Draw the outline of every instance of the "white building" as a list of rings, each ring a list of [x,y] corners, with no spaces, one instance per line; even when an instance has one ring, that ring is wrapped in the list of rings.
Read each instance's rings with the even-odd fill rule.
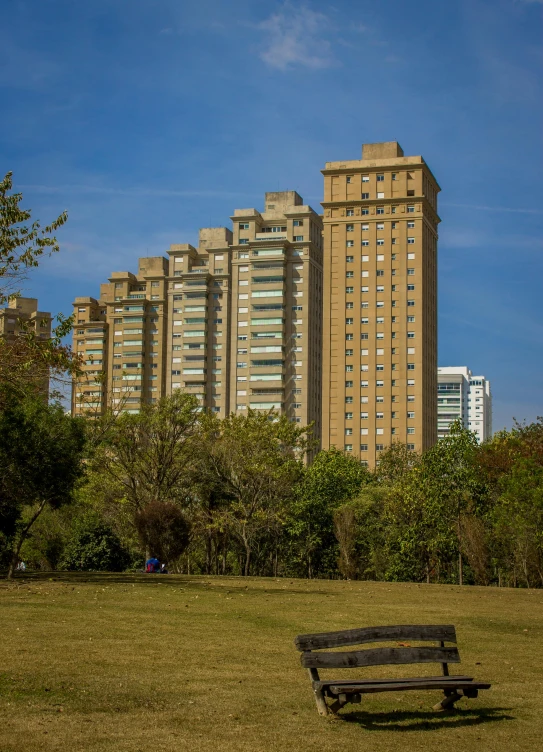
[[[438,438],[442,438],[448,434],[451,423],[457,419],[461,420],[465,428],[475,432],[480,443],[492,436],[492,400],[490,382],[483,376],[474,376],[467,367],[438,367]]]

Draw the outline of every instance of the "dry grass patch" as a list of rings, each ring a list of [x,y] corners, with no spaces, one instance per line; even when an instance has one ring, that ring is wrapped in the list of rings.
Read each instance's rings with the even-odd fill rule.
[[[103,752],[171,752],[183,749],[234,751],[295,750],[396,752],[404,749],[447,752],[462,750],[534,750],[539,748],[543,700],[543,676],[540,668],[543,639],[543,591],[353,582],[155,576],[60,574],[20,578],[12,584],[0,581],[1,644],[0,648],[1,752]],[[441,693],[429,692],[390,693],[363,697],[363,705],[348,705],[339,720],[318,717],[307,677],[292,642],[297,633],[396,623],[455,623],[463,662],[457,669],[494,684],[476,700],[460,700],[460,710],[445,715],[430,711]],[[401,673],[401,668],[389,667],[384,674]]]

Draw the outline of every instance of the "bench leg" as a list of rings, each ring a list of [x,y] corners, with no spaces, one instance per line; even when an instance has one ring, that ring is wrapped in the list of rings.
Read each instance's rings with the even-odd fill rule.
[[[316,702],[317,708],[319,715],[323,716],[327,716],[329,713],[328,705],[326,703],[323,693],[321,689],[314,689],[315,700]]]
[[[456,691],[453,691],[446,695],[442,701],[433,706],[433,709],[437,711],[442,711],[448,709],[453,709],[454,705],[461,697]]]

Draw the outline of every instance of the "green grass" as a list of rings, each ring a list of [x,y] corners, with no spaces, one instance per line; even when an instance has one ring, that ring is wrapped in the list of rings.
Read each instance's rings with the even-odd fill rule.
[[[0,750],[4,752],[101,751],[134,752],[273,750],[334,752],[416,750],[447,752],[539,749],[543,711],[543,591],[377,583],[166,576],[53,574],[0,582]],[[458,669],[494,684],[476,700],[460,700],[458,712],[435,714],[430,708],[441,698],[438,692],[391,693],[365,696],[362,705],[347,705],[339,719],[318,717],[306,671],[302,669],[292,639],[299,633],[398,623],[455,623],[463,662]],[[414,668],[389,667],[382,670],[368,669],[364,675],[391,675]],[[356,676],[356,670],[338,672],[341,679]],[[438,673],[431,665],[422,672]]]

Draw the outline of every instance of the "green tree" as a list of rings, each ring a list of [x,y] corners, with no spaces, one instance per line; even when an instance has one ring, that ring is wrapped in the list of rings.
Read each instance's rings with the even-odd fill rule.
[[[179,507],[170,502],[153,501],[136,513],[135,523],[141,542],[147,553],[157,557],[162,562],[171,563],[180,557],[185,550],[190,540],[190,526],[185,515]]]
[[[302,481],[294,493],[287,524],[291,543],[290,552],[294,565],[299,567],[300,572],[311,578],[315,576],[331,575],[337,572],[338,549],[334,529],[334,511],[342,503],[355,497],[363,487],[372,481],[372,477],[368,470],[354,457],[335,448],[318,452],[314,461],[306,470]]]
[[[20,401],[12,398],[0,413],[0,466],[2,470],[0,477],[0,508],[11,511],[10,522],[6,532],[11,542],[11,553],[8,577],[12,577],[22,546],[34,523],[46,507],[57,508],[72,501],[74,486],[83,471],[82,461],[85,444],[84,426],[82,421],[67,416],[59,404],[50,405],[37,398],[30,397]],[[13,516],[16,521],[13,529]]]
[[[283,416],[249,410],[247,415],[231,415],[220,421],[209,415],[206,422],[206,450],[205,461],[221,492],[228,500],[228,504],[215,514],[215,524],[228,530],[243,552],[243,575],[250,575],[254,550],[263,539],[277,542],[281,534],[286,514],[286,506],[293,493],[293,489],[303,473],[303,458],[311,443],[309,438],[310,428],[298,426]]]
[[[185,504],[190,493],[190,483],[191,471],[199,428],[199,404],[196,397],[178,391],[170,396],[165,396],[154,405],[144,404],[139,414],[123,413],[111,421],[109,415],[104,418],[106,429],[101,436],[93,454],[92,469],[95,474],[106,474],[109,479],[108,490],[130,506],[132,516],[152,501]]]
[[[338,506],[334,513],[334,528],[339,547],[338,567],[342,575],[349,579],[384,579],[386,568],[383,509],[386,489],[377,485],[369,485],[364,487],[358,496]]]

